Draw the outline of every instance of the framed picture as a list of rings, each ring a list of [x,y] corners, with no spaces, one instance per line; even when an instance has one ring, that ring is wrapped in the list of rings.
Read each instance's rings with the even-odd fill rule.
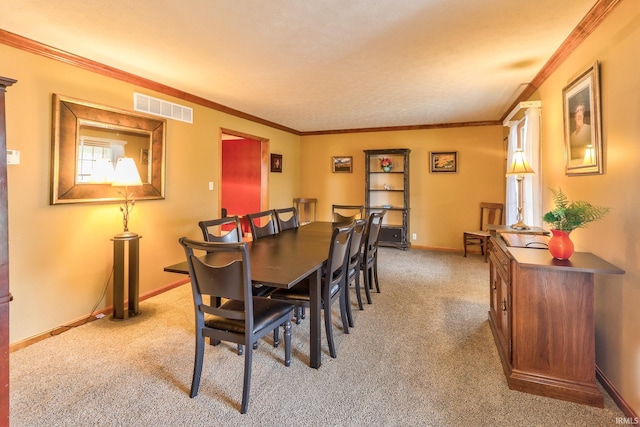
[[[430,173],[457,173],[458,167],[457,152],[430,152]]]
[[[278,154],[273,154],[272,152],[270,159],[270,171],[273,172],[281,173],[282,171],[282,155]]]
[[[351,156],[342,156],[338,157],[332,157],[332,171],[335,173],[341,172],[348,173],[352,173],[352,169],[353,157]]]
[[[566,175],[603,174],[603,154],[601,133],[599,65],[597,61],[593,66],[584,72],[563,89],[564,132],[565,148]]]
[[[147,148],[141,148],[140,159],[140,164],[148,164],[149,162],[149,149]]]

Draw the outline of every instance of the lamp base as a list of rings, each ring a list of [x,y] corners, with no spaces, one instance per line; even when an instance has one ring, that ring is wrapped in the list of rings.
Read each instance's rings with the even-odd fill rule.
[[[129,231],[125,231],[121,233],[120,233],[115,236],[114,235],[114,239],[128,239],[138,237],[138,234],[134,232]]]
[[[530,228],[529,226],[525,224],[521,221],[516,222],[518,223],[513,224],[510,226],[512,229],[521,230],[529,230]]]

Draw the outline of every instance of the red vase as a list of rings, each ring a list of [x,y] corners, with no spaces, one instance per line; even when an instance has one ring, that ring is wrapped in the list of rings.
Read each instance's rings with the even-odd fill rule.
[[[569,236],[570,232],[561,231],[552,229],[552,236],[548,243],[548,248],[551,255],[556,259],[565,260],[570,258],[574,251],[574,245]]]

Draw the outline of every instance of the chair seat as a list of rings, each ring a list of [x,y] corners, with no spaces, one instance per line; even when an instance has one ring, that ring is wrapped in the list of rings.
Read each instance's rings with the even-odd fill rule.
[[[464,231],[465,236],[466,235],[470,235],[472,237],[490,237],[490,233],[487,231]]]
[[[291,300],[295,302],[309,302],[309,296],[310,288],[309,281],[304,281],[300,283],[289,289],[279,289],[275,291],[270,295],[272,299],[284,299]],[[338,284],[334,284],[331,290],[330,294],[332,297],[340,290],[340,286]],[[325,293],[324,292],[324,282],[323,280],[321,294]]]
[[[287,313],[291,313],[293,309],[293,305],[285,302],[259,297],[253,297],[254,325],[253,333],[256,334],[263,330],[266,326],[272,326],[271,324],[279,318],[286,315]],[[218,316],[212,315],[205,318],[205,326],[215,329],[227,331],[234,333],[245,334],[245,321],[225,318]],[[232,310],[241,310],[243,306],[244,301],[230,300],[221,305],[221,308]]]

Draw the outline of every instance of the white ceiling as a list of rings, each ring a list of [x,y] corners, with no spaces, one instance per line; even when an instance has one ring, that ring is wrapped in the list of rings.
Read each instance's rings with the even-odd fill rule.
[[[15,0],[0,13],[1,29],[163,84],[301,132],[501,120],[513,102],[596,2],[595,0],[195,0]]]

